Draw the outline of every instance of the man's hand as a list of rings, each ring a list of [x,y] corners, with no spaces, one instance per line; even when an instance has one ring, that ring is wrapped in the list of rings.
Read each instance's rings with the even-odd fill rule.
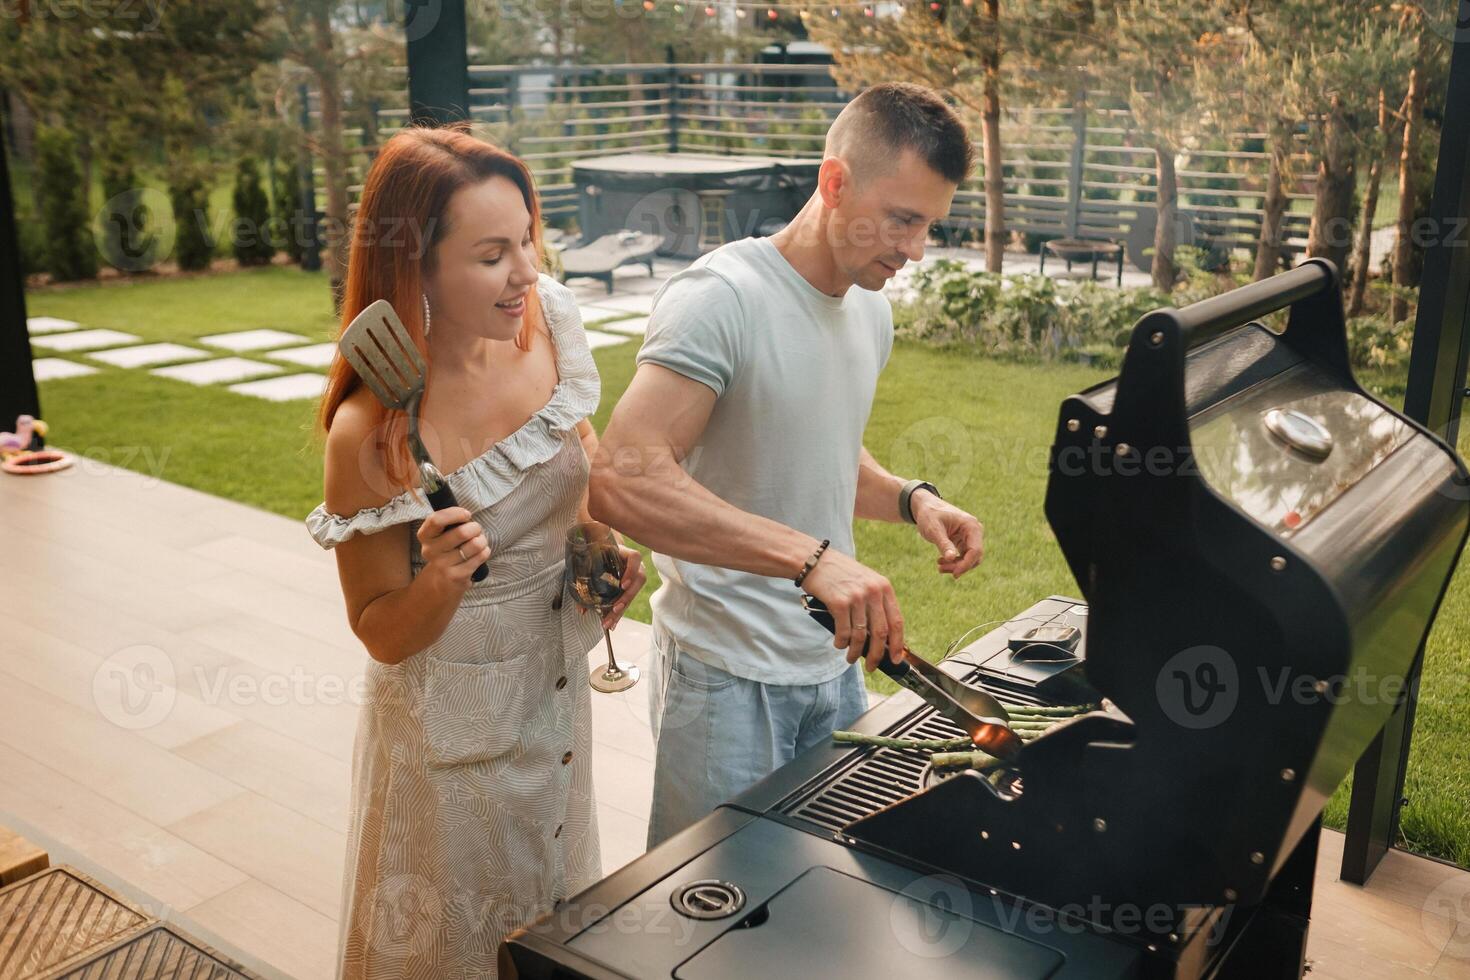
[[[892,585],[885,577],[849,556],[828,548],[803,582],[803,588],[826,605],[834,620],[834,646],[838,649],[847,648],[846,660],[852,663],[865,656],[867,671],[875,671],[885,654],[896,663],[901,662],[904,645],[903,621]]]
[[[984,529],[979,520],[924,489],[918,489],[910,497],[910,509],[914,516],[919,534],[926,540],[934,544],[939,551],[938,571],[942,574],[950,574],[956,579],[980,563],[984,554]]]

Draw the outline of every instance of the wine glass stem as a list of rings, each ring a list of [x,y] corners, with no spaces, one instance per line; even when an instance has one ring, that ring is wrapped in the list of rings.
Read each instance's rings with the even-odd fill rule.
[[[603,630],[608,653],[608,673],[621,673],[621,669],[615,659],[611,642],[610,632],[605,626]]]

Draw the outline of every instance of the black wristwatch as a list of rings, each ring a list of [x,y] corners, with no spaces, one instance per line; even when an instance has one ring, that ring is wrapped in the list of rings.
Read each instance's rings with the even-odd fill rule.
[[[922,480],[911,480],[904,484],[899,494],[899,510],[902,520],[913,525],[916,521],[911,509],[911,497],[915,491],[921,489],[926,490],[943,500],[938,490],[933,484]]]

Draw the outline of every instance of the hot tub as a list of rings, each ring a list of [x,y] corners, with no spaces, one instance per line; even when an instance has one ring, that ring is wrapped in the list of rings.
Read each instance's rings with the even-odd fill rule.
[[[815,188],[820,159],[673,153],[616,155],[573,162],[573,179],[578,189],[580,223],[585,241],[625,228],[658,233],[665,241],[658,254],[693,259],[718,243],[718,234],[702,234],[700,193],[710,192],[712,214],[718,211],[724,241],[773,233],[795,216]]]

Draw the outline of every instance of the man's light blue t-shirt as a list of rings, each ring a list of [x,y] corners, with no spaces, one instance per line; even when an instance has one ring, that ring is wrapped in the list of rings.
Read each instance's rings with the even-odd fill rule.
[[[894,345],[892,311],[885,295],[853,286],[840,299],[824,294],[799,274],[768,238],[750,238],[726,244],[669,279],[654,297],[652,314],[637,362],[658,364],[710,387],[718,397],[704,434],[681,464],[692,478],[731,505],[831,542],[831,548],[856,557],[852,531],[860,452],[878,378]],[[806,615],[792,580],[697,564],[654,553],[654,564],[663,581],[651,599],[655,629],[669,632],[681,651],[729,673],[770,684],[813,684],[832,679],[848,668],[843,652],[833,647],[831,635]]]

